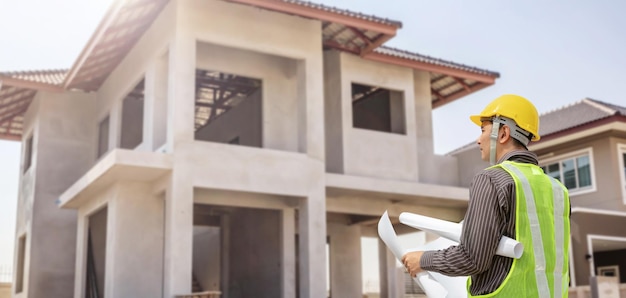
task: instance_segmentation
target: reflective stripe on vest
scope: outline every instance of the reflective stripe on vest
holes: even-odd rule
[[[510,163],[502,163],[501,166],[502,166],[515,174],[520,181],[525,195],[525,199],[527,206],[532,237],[533,249],[535,256],[535,268],[540,270],[535,270],[535,276],[539,293],[539,297],[550,297],[550,293],[546,275],[539,271],[546,269],[546,262],[544,252],[540,226],[536,210],[535,201],[530,184],[522,172]]]

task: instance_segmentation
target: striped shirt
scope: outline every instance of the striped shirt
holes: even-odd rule
[[[420,260],[420,265],[423,269],[444,274],[450,276],[472,276],[470,291],[471,295],[481,295],[493,292],[499,287],[506,277],[513,263],[512,258],[495,255],[496,249],[503,234],[515,240],[515,183],[511,175],[501,168],[493,168],[483,170],[475,176],[469,190],[469,203],[463,225],[460,244],[442,250],[425,252]],[[538,164],[537,156],[532,152],[524,150],[508,152],[497,163],[507,160],[524,163]]]

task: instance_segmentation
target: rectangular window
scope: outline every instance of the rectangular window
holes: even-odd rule
[[[553,158],[548,161],[540,161],[541,167],[546,174],[562,182],[567,187],[570,192],[574,192],[593,189],[593,184],[591,162],[591,150],[586,150],[583,152],[579,152],[571,154],[567,157]]]
[[[406,133],[404,100],[404,96],[403,92],[391,90],[379,87],[352,83],[352,107],[353,127],[391,133],[404,134]]]
[[[33,157],[32,155],[33,137],[32,135],[27,138],[25,145],[24,154],[24,168],[23,172],[25,173],[30,167],[32,163],[32,159]]]
[[[23,285],[25,272],[25,257],[26,249],[25,251],[26,245],[26,235],[24,235],[19,238],[18,243],[17,265],[16,269],[15,290],[16,294],[23,292]]]
[[[109,144],[109,117],[108,115],[101,121],[100,121],[98,129],[98,145],[97,158],[99,158],[103,156],[108,150]]]

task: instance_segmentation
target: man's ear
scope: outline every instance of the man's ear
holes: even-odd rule
[[[500,143],[504,143],[508,140],[510,139],[510,130],[509,126],[504,125],[502,128],[499,135],[499,141]]]

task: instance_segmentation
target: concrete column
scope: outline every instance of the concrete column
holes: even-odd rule
[[[164,290],[163,297],[167,298],[171,298],[177,295],[191,293],[192,279],[193,225],[193,188],[191,184],[191,180],[185,177],[175,168],[172,174],[169,186],[166,191],[165,216],[165,240],[164,263],[164,275],[163,284]]]
[[[195,76],[196,60],[196,40],[190,35],[185,32],[181,29],[176,34],[170,46],[168,72],[168,84],[167,115],[168,122],[167,133],[167,152],[174,152],[176,146],[182,142],[192,142],[194,139]]]
[[[406,100],[414,100],[416,144],[418,153],[417,155],[418,165],[418,181],[423,182],[436,182],[437,179],[429,178],[430,169],[437,167],[436,163],[433,158],[434,154],[433,129],[432,122],[432,104],[431,95],[430,76],[429,72],[425,71],[413,70],[414,87],[414,99],[407,98]]]
[[[143,134],[143,139],[139,148],[146,151],[154,151],[154,136],[155,112],[155,108],[156,78],[156,62],[151,62],[148,66],[145,73],[144,82],[144,92],[143,129],[142,136]]]
[[[396,269],[396,257],[387,249],[385,244],[379,238],[378,242],[379,252],[379,263],[380,295],[381,298],[396,298],[403,297],[404,293],[398,289],[398,280],[403,278],[400,271]]]
[[[282,297],[285,298],[296,297],[296,290],[295,283],[296,285],[295,266],[296,262],[295,245],[295,213],[294,209],[282,209],[282,231],[281,235],[282,247]]]
[[[106,262],[105,297],[162,297],[163,265],[163,200],[153,194],[151,185],[143,183],[124,183],[116,185],[117,191],[108,206],[108,221]],[[191,280],[187,286],[191,287]]]
[[[362,271],[361,248],[361,229],[359,225],[348,226],[347,224],[329,224],[328,231],[330,238],[330,286],[332,297],[360,297],[362,294]]]
[[[155,150],[160,148],[166,144],[167,131],[168,95],[168,55],[166,54],[157,60],[155,65],[153,82],[154,86],[152,124],[153,132],[152,141],[153,139],[152,148]]]
[[[325,297],[326,285],[326,267],[324,261],[326,257],[326,216],[325,190],[323,186],[315,190],[306,198],[302,200],[299,210],[299,260],[300,298],[310,298]]]
[[[323,55],[320,48],[320,53],[313,58],[298,62],[297,68],[298,78],[298,97],[305,100],[304,106],[300,100],[299,111],[299,122],[304,129],[299,129],[299,136],[305,135],[307,139],[303,140],[301,136],[299,142],[300,151],[304,148],[308,156],[314,159],[322,161],[325,160],[325,147],[324,116],[324,97],[323,74]]]

